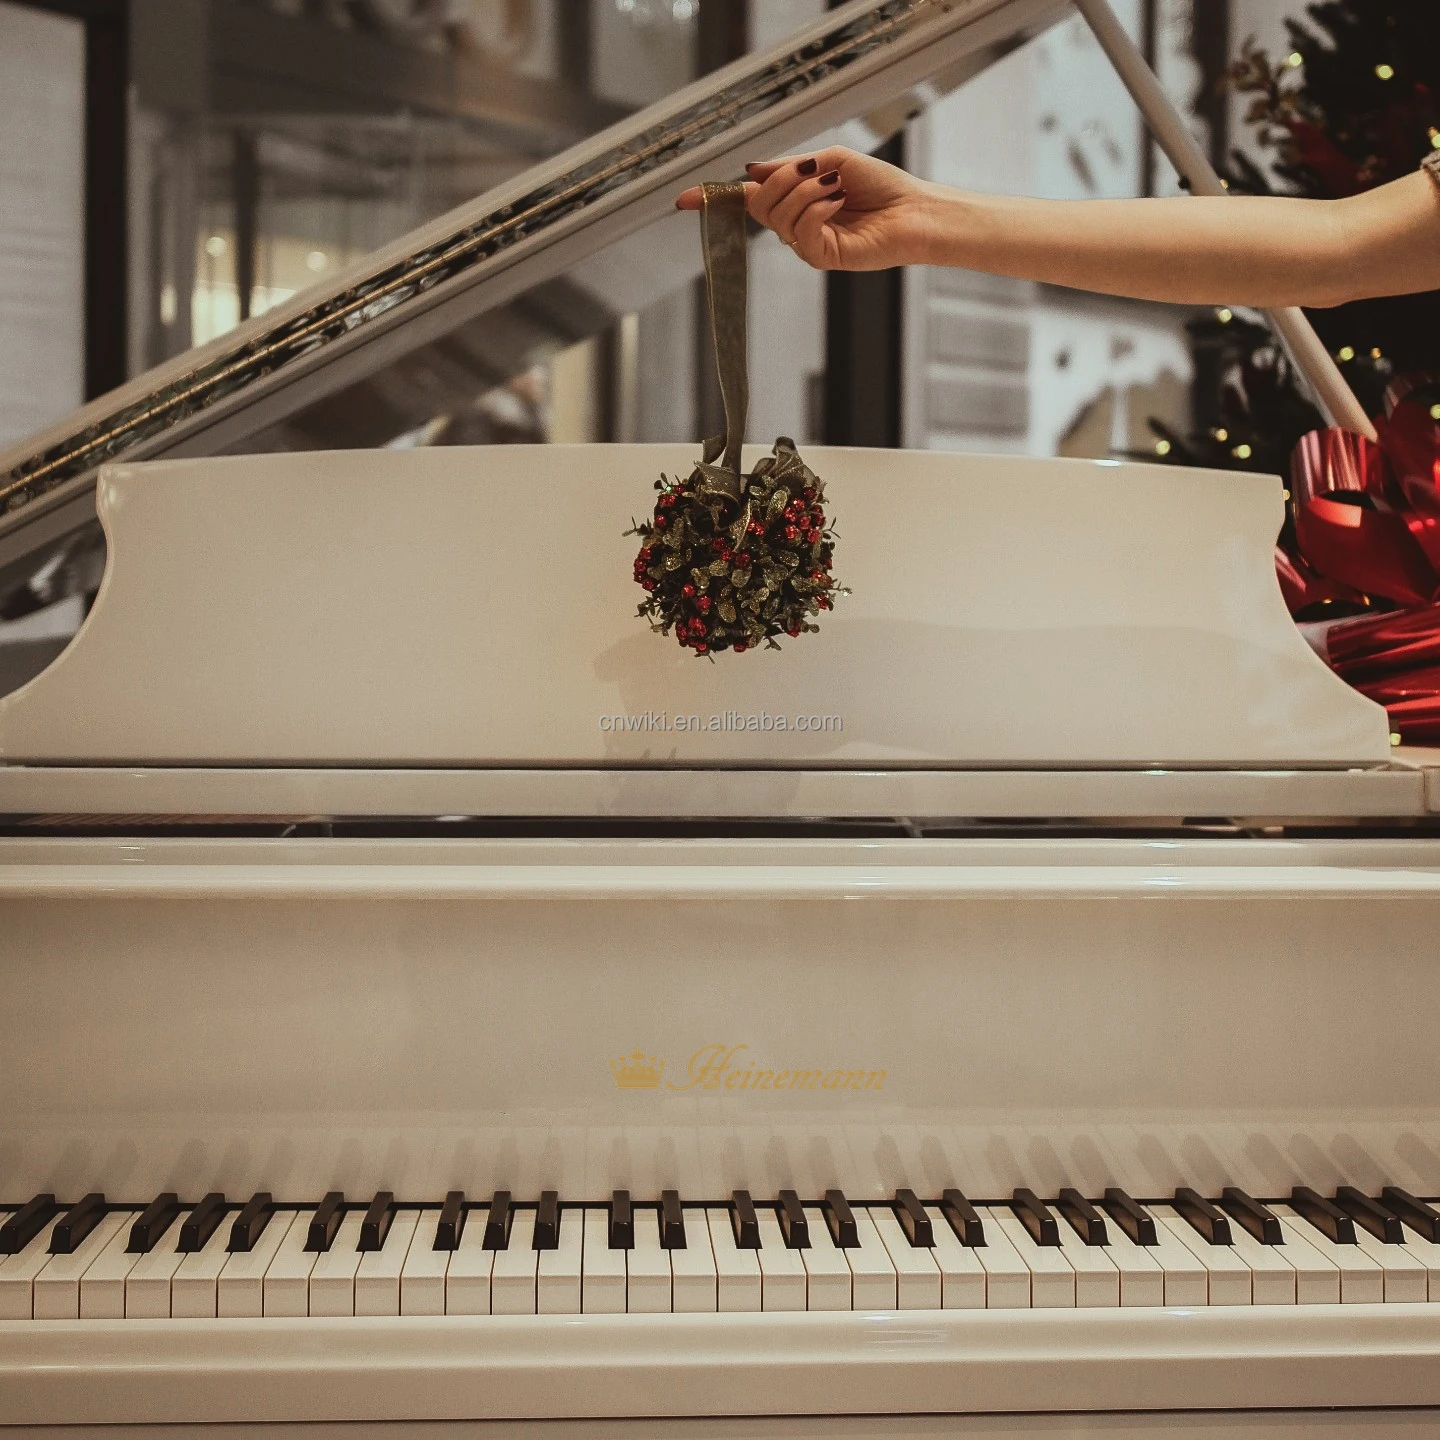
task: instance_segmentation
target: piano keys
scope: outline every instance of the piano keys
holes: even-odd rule
[[[541,1201],[516,1203],[503,1244],[486,1250],[480,1221],[466,1225],[458,1247],[436,1248],[443,1203],[393,1202],[393,1220],[378,1248],[364,1234],[367,1204],[346,1208],[325,1252],[308,1250],[304,1240],[321,1208],[279,1203],[250,1250],[231,1251],[219,1226],[197,1251],[178,1220],[144,1256],[127,1248],[137,1208],[111,1206],[74,1250],[52,1253],[53,1223],[0,1265],[0,1305],[9,1320],[291,1318],[338,1319],[356,1316],[706,1314],[746,1312],[894,1312],[993,1309],[1187,1308],[1354,1305],[1440,1305],[1440,1246],[1403,1222],[1390,1242],[1361,1229],[1353,1241],[1336,1242],[1283,1201],[1265,1209],[1281,1238],[1266,1244],[1238,1225],[1222,1239],[1191,1193],[1184,1202],[1125,1200],[1134,1215],[1152,1220],[1154,1239],[1140,1245],[1117,1225],[1100,1239],[1072,1198],[1055,1206],[1055,1231],[1042,1223],[1050,1204],[1027,1188],[1023,1200],[977,1204],[980,1233],[940,1205],[919,1203],[931,1228],[917,1241],[900,1218],[913,1212],[914,1190],[885,1202],[840,1199],[854,1228],[851,1244],[838,1244],[820,1201],[800,1204],[808,1224],[797,1244],[786,1238],[780,1201],[756,1203],[759,1246],[736,1248],[730,1207],[677,1196],[672,1204],[686,1244],[663,1246],[660,1205],[636,1203],[634,1243],[616,1244],[607,1205]],[[542,1244],[537,1218],[548,1206],[558,1221],[557,1244]],[[1364,1196],[1382,1219],[1393,1215],[1378,1197]],[[489,1200],[467,1206],[483,1219]],[[1016,1209],[1037,1219],[1033,1231]]]

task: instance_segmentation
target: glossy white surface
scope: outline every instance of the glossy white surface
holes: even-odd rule
[[[0,764],[0,814],[173,815],[285,817],[336,816],[440,816],[845,817],[1157,818],[1174,821],[1192,814],[1266,819],[1416,817],[1440,811],[1435,752],[1415,764],[1400,747],[1390,768],[1225,770],[985,770],[511,769],[397,770],[68,766]]]
[[[1088,841],[0,842],[0,1052],[8,1057],[0,1136],[8,1204],[45,1189],[141,1202],[163,1189],[242,1196],[264,1189],[297,1203],[339,1186],[356,1195],[391,1188],[403,1199],[553,1188],[570,1200],[604,1201],[618,1185],[646,1198],[669,1185],[700,1201],[790,1183],[812,1199],[836,1183],[856,1200],[957,1183],[974,1195],[1118,1184],[1141,1196],[1235,1183],[1260,1196],[1343,1183],[1440,1193],[1440,1069],[1430,1017],[1440,1012],[1440,876],[1429,841]],[[615,1078],[636,1050],[666,1064],[655,1088],[620,1088]]]
[[[772,652],[698,660],[638,622],[627,523],[653,500],[652,479],[691,466],[694,447],[608,445],[282,454],[113,466],[102,474],[97,500],[112,552],[97,603],[75,643],[46,673],[0,703],[0,753],[7,761],[401,765],[651,765],[745,762],[797,767],[899,763],[923,765],[1231,765],[1386,762],[1390,750],[1385,712],[1338,681],[1294,631],[1273,576],[1273,545],[1283,514],[1279,479],[1138,465],[814,448],[806,456],[824,477],[843,540],[836,569],[852,591],[814,634]],[[519,535],[543,524],[546,584],[535,586]],[[809,716],[839,716],[841,729],[793,729]],[[668,728],[623,728],[654,712]],[[764,730],[761,715],[787,717],[788,731]]]
[[[0,1423],[191,1421],[222,1414],[232,1421],[692,1415],[861,1415],[905,1410],[910,1414],[1440,1405],[1440,1315],[1431,1307],[1394,1305],[1166,1310],[1111,1309],[1020,1312],[913,1312],[908,1314],[698,1315],[364,1319],[206,1322],[0,1324]]]

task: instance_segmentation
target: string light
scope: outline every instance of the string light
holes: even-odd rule
[[[1383,358],[1382,350],[1378,347],[1374,347],[1370,353],[1372,360],[1379,360]]]
[[[1440,149],[1440,128],[1431,127],[1429,131],[1429,137],[1432,144],[1432,148]]]
[[[1356,352],[1353,347],[1348,345],[1339,350],[1337,358],[1343,363],[1347,363],[1354,360]]]
[[[1434,404],[1430,409],[1430,416],[1433,420],[1440,421],[1440,404]]]
[[[1376,67],[1375,74],[1383,81],[1388,81],[1395,77],[1395,73],[1394,67],[1385,62]]]
[[[1300,52],[1296,51],[1290,54],[1287,58],[1287,64],[1293,68],[1300,68],[1304,63],[1304,57]]]
[[[1160,439],[1155,446],[1155,451],[1156,455],[1161,457],[1169,455],[1172,449],[1171,441]],[[1440,406],[1436,406],[1437,410],[1440,410]]]
[[[1228,324],[1234,319],[1233,312],[1228,308],[1221,307],[1217,312],[1217,318],[1221,324]]]
[[[1217,428],[1212,432],[1213,436],[1218,442],[1223,443],[1227,442],[1229,438],[1228,430],[1224,428]]]
[[[1253,454],[1252,448],[1249,444],[1243,443],[1234,448],[1233,453],[1234,457],[1241,460],[1248,460]]]

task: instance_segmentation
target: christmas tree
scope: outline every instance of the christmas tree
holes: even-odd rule
[[[1287,21],[1290,51],[1278,60],[1249,44],[1230,70],[1229,83],[1251,99],[1245,119],[1266,155],[1275,180],[1236,151],[1227,178],[1232,191],[1330,198],[1348,196],[1414,172],[1431,149],[1440,148],[1440,4],[1435,0],[1328,0],[1306,6],[1305,19]],[[1185,438],[1152,421],[1160,452],[1176,462],[1286,474],[1292,448],[1304,433],[1324,423],[1262,320],[1222,309],[1191,326],[1196,356],[1196,431]],[[1440,291],[1430,294],[1361,301],[1309,316],[1367,410],[1377,413],[1386,384],[1395,373],[1440,367]]]

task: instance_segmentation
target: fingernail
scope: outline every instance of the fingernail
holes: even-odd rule
[[[760,167],[758,162],[747,162],[744,166],[746,173],[750,174],[755,170]]]
[[[843,200],[846,196],[846,192],[843,188],[833,192],[824,198],[831,201]]]
[[[818,171],[818,160],[812,158],[808,158],[797,163],[797,172],[803,176],[812,176]]]
[[[824,186],[830,186],[836,184],[840,178],[838,171],[831,171],[821,176],[818,183]]]

